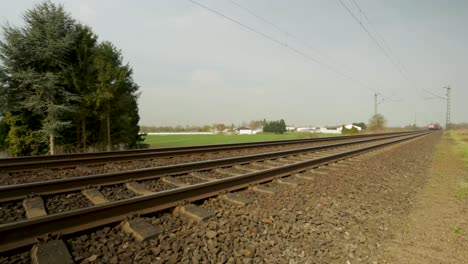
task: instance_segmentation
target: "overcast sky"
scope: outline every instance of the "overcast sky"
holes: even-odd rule
[[[108,40],[116,45],[133,68],[135,80],[140,86],[141,95],[139,102],[141,125],[199,125],[220,122],[229,124],[258,119],[285,119],[289,125],[335,125],[352,122],[368,121],[374,110],[374,92],[380,92],[384,100],[379,106],[379,112],[384,115],[392,126],[412,124],[416,118],[418,126],[433,122],[445,123],[445,101],[422,91],[424,89],[441,96],[445,96],[443,86],[450,85],[452,89],[452,121],[457,122],[468,122],[468,33],[468,0],[391,0],[355,0],[370,20],[370,26],[351,0],[342,0],[356,15],[369,30],[378,29],[374,36],[378,41],[382,35],[391,50],[391,55],[407,77],[403,76],[341,4],[339,0],[296,0],[292,1],[266,0],[195,0],[286,45],[279,44],[186,0],[128,1],[120,0],[53,0],[60,4],[77,20],[92,27],[101,41]],[[39,1],[17,0],[13,1],[1,0],[0,24],[21,25],[23,12]],[[275,24],[271,25],[240,8],[236,3]],[[306,55],[299,54],[288,47]]]

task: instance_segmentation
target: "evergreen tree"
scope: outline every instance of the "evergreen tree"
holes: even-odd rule
[[[97,70],[95,65],[97,37],[88,26],[77,25],[76,30],[76,40],[71,59],[72,67],[73,69],[70,76],[70,82],[74,92],[79,95],[81,99],[78,105],[78,110],[73,117],[76,125],[76,139],[75,144],[86,150],[88,139],[86,124],[87,120],[92,119],[94,103],[93,93],[96,89],[97,77]]]
[[[113,143],[122,143],[134,147],[139,140],[138,88],[134,81],[131,66],[123,64],[121,52],[109,42],[98,44],[97,37],[89,27],[76,23],[62,7],[48,1],[35,6],[24,15],[25,27],[17,28],[7,25],[3,27],[4,41],[0,42],[0,103],[0,146],[6,146],[12,155],[40,154],[46,151],[54,155],[58,143],[62,151],[66,148],[72,150],[85,149],[89,143],[94,146],[104,143],[109,151]]]
[[[286,125],[284,120],[282,119],[278,121],[272,121],[266,122],[265,120],[265,124],[263,130],[265,132],[267,132],[281,134],[285,132],[286,132]]]
[[[16,105],[16,111],[30,111],[33,115],[42,120],[41,124],[40,133],[48,138],[50,155],[55,153],[55,141],[59,130],[71,123],[62,119],[63,114],[72,110],[71,101],[78,99],[75,95],[66,90],[64,84],[65,77],[69,69],[67,62],[69,53],[75,40],[73,33],[75,22],[69,15],[65,13],[61,6],[56,6],[49,2],[45,2],[26,12],[25,17],[26,26],[20,29],[8,26],[4,27],[5,42],[0,42],[0,57],[4,63],[5,71],[13,86],[7,86],[7,96],[11,99],[10,103]]]
[[[138,87],[134,82],[132,76],[132,71],[129,65],[123,65],[121,52],[114,47],[110,42],[104,42],[97,46],[96,57],[97,79],[97,88],[95,92],[96,108],[100,114],[102,123],[101,128],[101,135],[105,134],[107,152],[111,150],[112,142],[111,138],[112,130],[116,130],[117,136],[114,141],[116,143],[125,143],[134,145],[138,139],[138,126],[137,124],[139,120],[137,103],[136,102],[138,95],[137,91]],[[111,125],[112,120],[119,121]]]

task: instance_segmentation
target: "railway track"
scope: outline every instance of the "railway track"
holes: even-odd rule
[[[233,166],[239,164],[261,161],[289,156],[299,155],[313,152],[358,144],[369,143],[381,140],[390,139],[407,135],[407,134],[394,134],[362,139],[358,138],[350,142],[336,143],[324,145],[281,151],[263,153],[243,156],[204,161],[194,162],[134,170],[123,171],[114,173],[108,173],[47,181],[13,185],[8,185],[0,186],[0,202],[2,202],[25,198],[29,195],[33,194],[38,195],[48,195],[79,190],[88,186],[105,186],[123,183],[130,181],[155,179],[170,175],[174,175],[188,173],[197,170],[205,170],[227,166]]]
[[[37,239],[49,235],[66,235],[108,224],[118,222],[137,215],[151,213],[178,206],[185,210],[190,210],[187,203],[219,195],[225,195],[229,192],[249,187],[255,188],[259,191],[265,191],[261,184],[273,180],[288,182],[289,175],[307,180],[310,174],[320,173],[321,167],[362,153],[426,135],[428,131],[402,135],[387,135],[377,139],[362,139],[352,142],[331,144],[327,146],[317,146],[307,148],[216,160],[182,164],[157,168],[65,179],[36,183],[5,186],[0,187],[0,200],[3,204],[27,198],[21,203],[26,204],[34,200],[43,205],[32,208],[42,210],[47,214],[0,225],[0,253],[35,244]],[[48,215],[39,195],[46,197],[66,194],[73,191],[88,198],[92,206]],[[113,201],[99,191],[110,186],[116,189],[110,193],[121,193],[125,189],[134,193],[129,196]]]
[[[371,138],[389,135],[402,134],[410,134],[415,132],[402,132],[400,133],[387,133],[349,136],[322,138],[272,141],[247,143],[224,144],[197,146],[146,149],[140,150],[134,150],[107,152],[91,153],[84,153],[44,156],[24,157],[8,158],[0,159],[0,172],[6,173],[14,171],[19,171],[46,168],[53,168],[71,166],[75,166],[118,161],[152,159],[168,157],[172,157],[229,151],[275,147],[280,147],[304,144],[319,143],[325,143],[335,141],[339,141],[354,140],[358,138]]]

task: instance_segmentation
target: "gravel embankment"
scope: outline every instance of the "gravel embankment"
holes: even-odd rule
[[[270,263],[371,263],[375,260],[383,240],[389,236],[398,219],[407,213],[413,202],[416,193],[426,180],[426,173],[432,158],[433,148],[439,137],[435,135],[428,137],[361,156],[351,167],[335,169],[326,175],[317,175],[312,181],[301,180],[303,184],[295,188],[275,183],[266,184],[278,191],[275,195],[258,194],[249,190],[241,191],[253,201],[245,206],[237,206],[219,199],[210,199],[202,202],[202,207],[210,208],[216,214],[211,218],[201,222],[196,222],[184,217],[175,216],[167,212],[144,218],[153,225],[163,227],[164,232],[155,239],[141,243],[136,241],[129,235],[122,232],[120,226],[102,228],[78,237],[72,237],[66,240],[75,260],[82,263]],[[11,259],[0,259],[6,263],[12,263]]]

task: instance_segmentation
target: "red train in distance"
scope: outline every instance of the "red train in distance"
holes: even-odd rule
[[[435,123],[431,123],[428,125],[428,129],[431,130],[440,130],[443,128],[439,125],[441,124]]]

